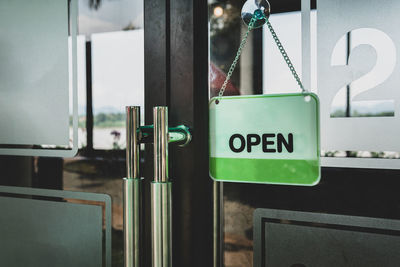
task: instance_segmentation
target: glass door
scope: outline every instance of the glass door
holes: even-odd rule
[[[4,254],[14,249],[12,256],[20,254],[21,260],[0,257],[0,265],[15,266],[43,266],[44,262],[50,266],[123,266],[123,211],[122,178],[126,176],[125,153],[126,144],[125,117],[125,106],[141,106],[144,110],[144,1],[124,0],[115,1],[103,0],[64,0],[52,5],[42,0],[29,9],[24,1],[16,1],[12,4],[2,0],[2,12],[7,13],[18,11],[15,6],[20,5],[20,13],[25,15],[25,25],[39,27],[44,22],[43,28],[27,33],[27,26],[16,27],[20,24],[3,23],[2,28],[15,36],[9,40],[2,40],[1,43],[19,42],[30,48],[27,55],[16,55],[3,49],[1,55],[9,55],[8,61],[24,63],[24,71],[18,73],[10,69],[28,89],[36,90],[36,85],[47,86],[49,80],[57,79],[56,84],[64,87],[64,80],[51,75],[52,71],[60,74],[56,67],[69,69],[53,53],[59,40],[54,39],[46,29],[55,29],[72,9],[60,9],[70,3],[75,3],[76,42],[67,39],[76,49],[76,67],[77,113],[77,154],[73,157],[62,158],[58,157],[4,156],[0,157],[1,213],[0,220],[2,229],[11,226],[0,243]],[[45,114],[40,125],[32,124],[26,134],[33,136],[48,136],[57,139],[52,129],[56,127],[47,117],[63,108],[60,103],[65,101],[68,112],[68,94],[54,96],[54,89],[45,94],[41,88],[29,102],[35,103],[36,97],[52,105],[36,105],[31,112],[24,111],[26,115]],[[66,122],[66,135],[73,132],[74,116],[58,116],[57,123]],[[20,103],[29,100],[25,95],[19,95],[19,99],[10,98],[8,105],[20,110]],[[19,224],[11,221],[23,218],[27,232],[13,233]],[[5,89],[9,75],[2,75],[1,95],[8,93]],[[44,43],[49,42],[48,38],[53,41],[47,45],[29,46],[33,39]],[[12,119],[14,126],[1,128],[11,132],[19,122]],[[1,114],[14,114],[2,104]],[[46,11],[47,17],[35,17]],[[72,30],[67,27],[57,35]],[[38,62],[28,62],[33,56]],[[62,261],[68,257],[77,261]],[[18,209],[25,215],[15,214]],[[14,234],[15,243],[10,241]],[[33,245],[38,240],[43,243]],[[36,148],[23,146],[27,149]],[[6,207],[11,202],[13,206]]]
[[[397,152],[368,152],[355,149],[331,150],[322,148],[322,171],[320,183],[313,187],[289,186],[260,184],[216,182],[214,199],[216,220],[216,266],[234,267],[239,266],[259,267],[270,266],[373,266],[374,264],[353,258],[368,252],[370,260],[395,266],[397,260],[386,263],[383,255],[391,255],[390,250],[379,250],[376,245],[388,236],[382,235],[371,237],[370,230],[376,227],[372,222],[379,217],[382,228],[391,229],[389,219],[399,219],[398,198],[393,188],[399,185],[398,175]],[[393,18],[385,17],[376,18],[372,25],[362,19],[360,1],[333,4],[338,10],[345,9],[345,13],[335,12],[326,1],[271,1],[271,15],[269,19],[301,78],[304,84],[321,98],[321,111],[329,104],[323,98],[330,94],[325,85],[335,80],[326,81],[333,71],[320,63],[332,62],[333,67],[343,64],[356,69],[366,68],[370,63],[360,55],[368,56],[368,51],[361,52],[363,44],[379,51],[379,45],[372,44],[372,36],[359,32],[350,32],[355,28],[384,27],[391,38],[396,38],[398,31],[392,31],[387,24]],[[265,26],[251,31],[235,70],[226,88],[225,95],[283,94],[301,92],[266,26]],[[241,18],[241,10],[246,1],[227,1],[209,0],[209,97],[217,96],[247,29]],[[329,119],[345,118],[346,110],[353,110],[347,117],[364,117],[364,122],[368,122],[367,117],[383,116],[393,117],[393,107],[388,106],[385,112],[370,102],[346,102],[345,92],[341,97],[341,108],[338,108],[325,119],[321,117],[321,139],[330,142],[332,137],[328,131],[340,131],[352,148],[356,142],[353,135],[355,128],[329,128]],[[325,38],[335,39],[329,23],[335,23],[335,29],[344,36],[338,45],[332,44],[336,52],[331,54]],[[388,50],[381,55],[389,65],[398,56],[390,55],[389,43]],[[347,100],[361,85],[355,83],[347,87]],[[349,257],[347,264],[338,254],[339,249]],[[381,145],[380,140],[371,140],[362,144]],[[386,83],[385,90],[393,92],[397,88]],[[357,48],[359,53],[358,66],[353,65]],[[343,74],[336,73],[335,79],[340,80]],[[396,164],[382,167],[382,162]],[[379,7],[385,13],[387,7]],[[354,238],[351,242],[347,233]],[[391,149],[396,150],[394,142]],[[347,27],[351,31],[346,35]],[[354,17],[360,18],[356,23]]]

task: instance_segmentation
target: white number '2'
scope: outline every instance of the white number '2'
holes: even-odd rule
[[[397,56],[396,47],[392,39],[385,33],[377,29],[367,28],[360,28],[355,30],[351,31],[351,50],[349,54],[348,66],[346,64],[344,54],[346,47],[347,34],[341,37],[336,44],[332,54],[331,61],[331,66],[346,66],[352,71],[352,81],[348,84],[351,85],[350,96],[351,105],[357,104],[357,101],[366,101],[365,99],[360,99],[362,94],[370,90],[376,91],[371,93],[368,98],[379,95],[379,86],[389,79],[395,69]],[[334,110],[343,106],[346,99],[347,86],[343,86],[336,94],[332,100],[331,105],[331,117]],[[390,96],[384,97],[384,101],[380,95],[378,100],[368,99],[367,101],[378,104],[384,102],[395,102]]]

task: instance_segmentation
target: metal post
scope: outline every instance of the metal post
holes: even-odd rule
[[[214,248],[213,267],[220,267],[224,266],[223,259],[224,261],[223,254],[223,212],[224,208],[223,203],[223,182],[213,181],[213,204],[214,228],[213,237],[214,243],[213,250]]]
[[[168,111],[167,107],[156,107],[153,109],[154,129],[154,180],[151,185],[151,196],[152,214],[151,218],[152,224],[152,267],[172,267],[172,220],[172,200],[171,195],[172,185],[169,181],[168,174]]]
[[[141,202],[142,180],[139,176],[139,156],[140,148],[138,140],[138,133],[140,125],[140,107],[134,106],[126,107],[126,156],[127,178],[123,179],[124,226],[124,267],[137,267],[141,266],[141,260],[140,256],[141,252],[141,212]]]

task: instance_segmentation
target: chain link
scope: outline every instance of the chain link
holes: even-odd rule
[[[242,50],[247,41],[249,33],[252,30],[255,23],[257,19],[255,15],[254,15],[250,21],[248,27],[248,28],[241,42],[239,47],[235,58],[232,64],[231,65],[225,80],[219,92],[218,96],[219,100],[223,95],[226,89],[228,83],[233,73],[234,69],[235,69],[239,59],[242,52]]]
[[[249,23],[248,28],[241,42],[234,60],[231,65],[225,80],[218,94],[218,101],[223,96],[226,89],[228,83],[235,69],[241,54],[243,48],[247,41],[248,36],[254,25],[257,20],[256,16],[254,15]],[[302,91],[302,93],[306,93],[308,91],[304,87],[291,61],[288,55],[268,19],[269,18],[265,18],[267,25],[276,44],[278,48],[290,70],[295,80],[296,80]]]
[[[266,23],[277,46],[284,59],[290,70],[293,76],[297,82],[300,87],[302,91],[302,93],[306,93],[307,91],[304,87],[292,63],[288,55],[279,39],[272,26],[268,19],[267,19]]]

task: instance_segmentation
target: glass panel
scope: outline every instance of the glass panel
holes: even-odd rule
[[[82,1],[79,1],[79,33],[90,37],[90,35],[96,33],[120,31],[125,30],[142,29],[144,24],[143,15],[143,1],[125,0],[120,0],[116,1],[110,0],[86,0]]]
[[[225,95],[249,95],[258,94],[299,93],[300,89],[276,46],[267,27],[264,27],[251,31],[231,81],[228,85]],[[223,189],[223,210],[221,215],[223,219],[222,231],[223,235],[223,258],[225,267],[233,267],[240,266],[248,267],[253,266],[253,214],[255,209],[264,204],[258,200],[266,198],[262,189],[267,186],[257,185],[222,183]],[[244,1],[213,1],[209,1],[210,39],[210,97],[216,95],[225,79],[231,64],[235,56],[241,40],[247,29],[246,25],[241,21],[240,12]],[[300,1],[270,1],[272,14],[270,20],[295,67],[298,74],[302,76],[301,22]]]
[[[322,145],[323,155],[327,157],[323,160],[323,164],[330,166],[346,166],[376,168],[399,168],[400,148],[396,140],[399,133],[398,112],[396,103],[400,96],[396,87],[400,82],[398,73],[400,69],[397,63],[399,58],[398,47],[399,31],[394,25],[398,24],[397,12],[400,8],[398,1],[389,1],[379,7],[372,5],[365,5],[365,1],[338,1],[333,5],[330,1],[318,0],[318,90],[321,100],[321,123]],[[375,16],[377,9],[386,15],[382,16]],[[363,158],[372,158],[375,160],[363,160]]]
[[[6,266],[111,266],[111,200],[108,195],[98,194],[91,194],[67,192],[63,191],[0,186],[0,205],[2,209],[0,216],[0,231],[1,239],[0,244],[1,264]]]
[[[280,93],[295,93],[300,91],[299,87],[288,68],[288,67],[276,45],[267,27],[263,27],[263,78],[265,81],[263,84],[263,93],[267,94]],[[274,28],[277,34],[296,69],[297,72],[302,79],[302,63],[301,36],[302,32],[301,27],[301,12],[286,12],[279,14],[272,14],[270,17],[270,21]]]
[[[346,266],[397,266],[400,261],[400,256],[397,251],[400,247],[400,221],[359,217],[331,215],[316,213],[289,212],[265,209],[257,209],[254,213],[254,224],[255,238],[254,242],[255,258],[254,267],[274,266],[279,267],[296,267],[319,266],[329,267]]]
[[[371,15],[372,21],[362,14],[373,14],[377,11],[374,5],[365,6],[364,1],[346,1],[336,2],[320,0],[316,11],[316,1],[304,0],[302,4],[300,0],[278,3],[272,2],[271,7],[272,13],[270,20],[283,44],[299,75],[307,87],[317,94],[317,49],[318,56],[318,94],[321,98],[321,114],[322,166],[384,168],[400,168],[399,160],[400,154],[395,140],[398,135],[397,130],[396,103],[398,96],[396,86],[399,76],[395,74],[399,69],[397,62],[399,56],[396,39],[399,34],[393,25],[397,25],[398,18],[392,10],[399,10],[399,4],[393,0],[378,8],[387,15],[381,16]],[[227,95],[246,94],[298,92],[298,87],[274,42],[266,26],[261,30],[254,30],[250,33],[249,38],[232,78],[232,82],[228,84]],[[234,1],[210,1],[210,96],[216,95],[223,81],[246,29],[244,23],[240,21],[239,14],[243,3]],[[314,9],[304,14],[310,18],[301,16],[300,6],[310,5],[310,1]],[[372,138],[383,132],[385,133],[384,141]],[[310,22],[310,29],[302,28],[308,18]],[[375,159],[363,161],[364,157]],[[312,51],[307,51],[309,44]],[[310,69],[303,70],[303,65]],[[317,41],[317,25],[319,33]],[[309,29],[311,36],[306,34]],[[386,13],[386,8],[392,11]],[[317,22],[317,12],[320,16]],[[257,89],[262,85],[262,91]]]
[[[125,163],[125,106],[130,105],[142,106],[142,122],[144,113],[144,49],[143,16],[143,1],[127,0],[112,1],[108,0],[98,0],[88,1],[79,1],[79,32],[84,41],[86,53],[79,54],[78,62],[85,62],[79,74],[84,75],[87,69],[91,69],[91,99],[86,99],[86,94],[81,94],[85,98],[79,102],[80,126],[84,126],[86,119],[93,115],[93,134],[94,152],[86,147],[86,140],[82,143],[83,147],[78,158],[63,159],[56,171],[62,171],[61,188],[66,190],[109,194],[112,198],[113,202],[112,214],[113,266],[123,266],[123,225],[122,178],[126,176]],[[53,163],[47,162],[41,166],[35,165],[40,169],[47,171]],[[92,114],[85,114],[88,109],[85,103],[91,103]],[[53,186],[58,182],[53,180],[43,183]],[[90,133],[82,128],[81,133],[84,137]],[[78,81],[86,88],[86,78]],[[43,175],[39,175],[39,180],[46,180]],[[87,48],[89,46],[91,54],[89,56]]]
[[[92,34],[93,78],[93,102],[94,124],[94,148],[99,149],[124,149],[126,146],[125,142],[126,138],[125,123],[125,106],[141,106],[144,115],[144,34],[143,29],[137,29],[135,30],[96,34]]]
[[[53,1],[50,5],[48,1],[28,2],[27,1],[0,1],[0,23],[8,26],[3,28],[1,36],[2,48],[1,63],[1,89],[2,95],[1,100],[2,114],[0,123],[3,129],[0,139],[0,144],[45,144],[68,145],[68,123],[65,119],[69,117],[68,92],[69,76],[68,63],[68,28],[69,22],[67,1]],[[26,78],[21,81],[21,76]]]
[[[106,203],[106,216],[102,216],[101,200],[79,199],[67,195],[57,196],[51,207],[65,204],[85,207],[87,214],[83,216],[78,215],[72,225],[86,227],[88,222],[81,223],[80,219],[84,219],[91,214],[93,218],[106,218],[108,228],[96,225],[85,236],[88,240],[93,239],[89,235],[100,228],[101,233],[106,229],[107,243],[112,229],[113,243],[113,266],[123,266],[122,179],[125,175],[125,154],[123,150],[125,144],[124,105],[139,105],[143,107],[144,90],[143,5],[143,1],[125,0],[116,1],[102,0],[81,0],[79,4],[79,14],[75,14],[79,19],[79,34],[77,38],[77,82],[79,90],[79,102],[77,103],[78,121],[71,117],[65,121],[67,129],[72,133],[71,122],[79,124],[79,156],[74,158],[30,157],[22,158],[0,157],[1,178],[0,183],[6,185],[21,185],[45,188],[108,194],[113,198],[113,208],[111,213],[111,202]],[[95,118],[95,148],[100,149],[96,151],[88,149],[90,138],[90,123],[92,114]],[[51,202],[46,199],[31,197],[32,193],[26,198],[21,198],[23,202],[32,205],[38,201]],[[96,130],[111,124],[112,129],[104,134],[104,138],[97,138]],[[46,218],[42,225],[54,223],[54,218]],[[102,112],[107,119],[100,122],[96,118]],[[45,27],[53,27],[52,20],[47,18]],[[89,265],[101,266],[95,258]],[[29,234],[33,231],[33,227],[27,227]],[[50,249],[57,249],[56,245],[50,245]],[[63,232],[61,224],[57,231]],[[20,79],[25,82],[30,82],[23,77]],[[72,215],[67,210],[65,215]],[[90,77],[87,69],[92,71]],[[114,222],[111,226],[111,215]],[[73,263],[68,266],[78,266]],[[53,210],[47,212],[52,215]],[[90,113],[93,107],[94,114]],[[54,110],[49,108],[46,112]],[[113,151],[100,151],[105,149]],[[73,107],[71,101],[69,107]],[[50,264],[40,264],[45,266]]]
[[[16,0],[18,1],[0,1],[0,21],[3,27],[0,41],[3,45],[0,68],[2,83],[0,89],[2,95],[0,105],[2,109],[0,120],[3,130],[0,139],[1,146],[0,153],[8,155],[45,155],[70,156],[75,155],[77,148],[77,140],[76,131],[69,131],[70,115],[74,117],[76,123],[76,115],[73,108],[76,104],[76,31],[77,1],[59,1],[49,4],[48,1],[29,2]],[[72,124],[75,129],[78,125]]]
[[[125,0],[116,1],[100,0],[80,1],[79,20],[79,33],[85,35],[91,46],[92,90],[92,103],[94,122],[93,137],[93,148],[103,150],[120,150],[125,148],[125,106],[139,106],[144,107],[144,44],[143,21],[143,1]]]
[[[397,151],[398,142],[393,141],[398,135],[395,131],[399,123],[394,123],[398,106],[386,100],[398,101],[397,87],[399,75],[384,76],[390,70],[395,74],[400,65],[396,64],[399,54],[396,47],[398,32],[397,26],[399,3],[394,0],[383,4],[371,4],[365,5],[365,1],[340,1],[318,0],[318,10],[315,1],[271,1],[271,23],[275,30],[300,76],[311,91],[325,98],[321,103],[321,111],[324,115],[325,125],[321,125],[321,140],[331,148],[323,151],[324,158],[322,162],[329,166],[398,169],[398,152],[380,152],[385,144],[387,151]],[[223,188],[221,217],[222,227],[223,258],[225,267],[249,266],[266,266],[252,261],[258,240],[267,238],[264,233],[254,232],[254,211],[259,208],[271,208],[286,209],[290,213],[295,210],[329,213],[354,214],[375,217],[399,219],[396,192],[390,187],[399,185],[398,171],[342,168],[322,168],[320,185],[311,188],[219,182],[219,186]],[[242,95],[299,92],[298,87],[274,42],[268,29],[264,27],[250,32],[249,37],[225,95]],[[210,97],[217,94],[227,74],[246,29],[240,18],[240,11],[245,1],[229,1],[209,0],[210,82]],[[285,254],[290,249],[279,247],[281,239],[287,235],[308,232],[309,228],[303,228],[296,232],[283,217],[276,223],[265,231],[273,230],[277,241],[272,246],[280,249],[269,253],[289,259],[295,253]],[[351,85],[349,97],[355,100],[351,102],[350,115],[344,118],[343,114],[347,108],[347,94],[341,94],[334,110],[329,101],[336,95],[329,88],[343,89],[347,85]],[[294,261],[283,265],[296,267],[313,266],[309,262],[316,258],[312,250],[301,254],[310,261]],[[354,77],[358,78],[380,67],[377,75],[361,83],[352,83]],[[324,229],[318,240],[327,252],[331,250],[331,244],[322,236],[330,231]],[[366,134],[367,129],[354,126],[367,123],[371,117],[374,121],[374,129]],[[367,84],[373,86],[375,93],[370,90],[354,95]],[[393,238],[393,244],[397,246],[396,233],[389,237],[382,237],[379,242]],[[363,161],[354,157],[385,158],[380,162],[370,159]],[[309,4],[312,8],[310,14],[300,9]],[[380,139],[387,135],[391,135],[383,143]],[[305,29],[308,20],[310,20],[310,29]],[[364,233],[350,233],[360,237]],[[384,77],[386,82],[377,84]],[[337,236],[346,240],[342,233]],[[373,27],[380,31],[365,29]],[[370,241],[368,232],[364,237]],[[367,100],[385,101],[378,103]],[[338,162],[331,159],[344,159]],[[305,19],[304,14],[311,16]],[[284,243],[290,248],[290,243]]]
[[[77,66],[78,76],[77,74],[78,82],[78,141],[78,148],[81,149],[87,146],[86,118],[86,57],[86,39],[84,35],[79,35],[77,38]],[[70,132],[73,130],[72,125],[72,117],[70,117]]]

